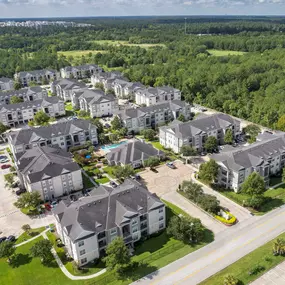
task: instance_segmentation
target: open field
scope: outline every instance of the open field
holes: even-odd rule
[[[67,57],[70,56],[75,57],[79,57],[89,55],[89,53],[95,54],[101,52],[99,53],[103,53],[107,51],[97,50],[75,50],[73,51],[58,51],[59,56],[60,55],[63,55]]]
[[[106,45],[104,44],[112,45],[121,46],[119,45],[130,46],[138,46],[142,48],[148,48],[160,46],[160,47],[164,47],[166,45],[162,44],[145,44],[147,43],[141,44],[134,44],[130,43],[127,41],[122,41],[104,40],[95,40],[92,42],[99,44]]]
[[[275,239],[257,249],[253,251],[244,257],[239,260],[218,273],[209,278],[199,285],[218,285],[223,284],[223,280],[225,275],[230,274],[234,276],[240,280],[239,285],[248,284],[263,274],[270,269],[277,265],[281,262],[285,260],[285,256],[274,256],[272,253],[272,249]],[[258,273],[250,275],[249,272],[253,270],[256,266],[260,266],[261,270]],[[277,238],[285,238],[285,234],[283,233]]]
[[[206,50],[213,56],[222,56],[237,55],[243,55],[247,53],[245,52],[238,51],[224,50],[218,50],[212,49],[210,50]]]

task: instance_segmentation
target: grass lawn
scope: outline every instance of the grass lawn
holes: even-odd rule
[[[139,47],[148,49],[148,48],[160,46],[161,47],[165,47],[165,45],[163,44],[145,44],[147,43],[141,44],[134,44],[127,42],[129,41],[125,41],[107,40],[94,40],[95,43],[104,45],[104,44],[120,46],[120,45],[129,46],[139,46]]]
[[[103,177],[99,179],[96,179],[95,182],[99,184],[104,184],[109,182],[111,180],[107,177]]]
[[[74,50],[72,51],[58,51],[59,56],[60,55],[63,55],[67,57],[70,56],[75,57],[88,56],[90,52],[91,54],[92,52],[92,56],[93,55],[100,52],[101,53],[103,53],[107,51],[97,50]]]
[[[27,240],[28,240],[44,231],[45,229],[45,227],[41,227],[39,228],[31,229],[28,235],[26,232],[25,232],[18,237],[15,243],[15,244],[19,244]]]
[[[115,178],[115,175],[114,177],[112,170],[113,172],[113,167],[109,166],[104,167],[102,168],[104,172],[108,174],[111,178]]]
[[[164,151],[165,151],[164,147],[158,142],[160,141],[147,141],[150,142],[153,146],[154,147],[159,150]]]
[[[73,111],[72,103],[70,102],[66,102],[65,105],[65,110],[68,111]]]
[[[86,177],[83,173],[82,176],[84,189],[86,189],[94,187],[94,184],[90,181],[88,177]]]
[[[282,182],[282,177],[276,177],[272,176],[274,177],[270,177],[270,181],[269,185],[272,186],[276,185]]]
[[[223,280],[225,275],[229,274],[233,275],[240,280],[240,284],[248,284],[256,279],[270,269],[277,265],[281,262],[285,260],[285,256],[273,256],[272,251],[273,244],[275,239],[257,249],[247,255],[239,260],[218,273],[209,278],[199,285],[218,285],[223,284]],[[257,265],[264,267],[264,270],[255,275],[248,275],[249,270],[253,269]],[[285,238],[285,232],[277,238]]]
[[[246,52],[237,51],[225,50],[218,50],[213,49],[209,50],[206,50],[213,56],[221,56],[242,55],[246,54]]]

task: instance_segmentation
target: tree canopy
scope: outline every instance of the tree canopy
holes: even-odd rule
[[[31,255],[34,257],[40,257],[43,264],[49,263],[52,259],[53,257],[51,252],[52,246],[51,242],[49,240],[45,239],[41,240],[40,240],[33,245],[30,249]]]
[[[41,110],[37,112],[34,116],[34,121],[35,125],[47,125],[50,119],[50,117],[43,111]]]
[[[34,192],[27,192],[22,194],[15,203],[15,206],[19,208],[31,207],[36,208],[41,202],[41,198],[40,194],[36,191]]]
[[[246,179],[243,183],[241,189],[241,191],[251,196],[258,195],[262,195],[266,190],[264,179],[260,174],[256,172],[252,172]]]
[[[206,140],[205,145],[205,149],[209,152],[213,152],[216,148],[217,150],[218,142],[217,144],[217,139],[213,136],[209,136]]]
[[[195,149],[191,146],[187,145],[183,145],[180,149],[180,153],[184,156],[193,156],[197,155],[197,150]]]
[[[13,104],[20,103],[24,102],[24,100],[17,96],[12,96],[10,99],[10,103]]]
[[[224,142],[227,144],[232,144],[233,142],[233,134],[232,130],[228,129],[228,131],[227,129],[224,137]]]
[[[199,171],[199,178],[200,178],[204,181],[209,183],[213,182],[216,178],[218,174],[219,165],[214,161],[216,160],[210,159],[211,160],[202,164],[201,165]]]

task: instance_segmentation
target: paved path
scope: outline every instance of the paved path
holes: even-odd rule
[[[48,229],[45,230],[39,234],[23,242],[19,244],[16,244],[15,247],[18,247],[26,244],[36,239],[41,236],[44,236],[42,235],[48,231],[50,230]]]
[[[285,283],[285,261],[274,268],[270,270],[263,275],[260,278],[249,284],[254,285],[284,285]]]
[[[137,285],[179,285],[194,285],[198,284],[209,277],[223,269],[264,244],[273,239],[285,231],[285,205],[263,216],[253,217],[240,223],[217,236],[215,241],[208,245],[180,259],[133,283]]]

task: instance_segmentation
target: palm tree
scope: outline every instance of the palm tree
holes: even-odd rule
[[[273,246],[273,254],[276,255],[283,255],[285,252],[285,243],[284,239],[276,239]]]
[[[224,278],[224,285],[237,285],[239,281],[237,278],[232,275],[228,274],[230,275],[226,275]]]

